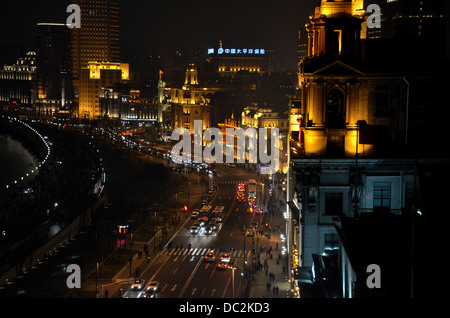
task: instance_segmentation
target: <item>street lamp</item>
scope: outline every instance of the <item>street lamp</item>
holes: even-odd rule
[[[235,298],[235,290],[234,292],[235,287],[233,286],[235,286],[234,281],[234,275],[235,271],[237,268],[235,264],[234,263],[230,266],[228,266],[225,268],[232,270],[232,298]]]

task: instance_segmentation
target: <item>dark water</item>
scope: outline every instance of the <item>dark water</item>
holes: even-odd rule
[[[18,141],[9,135],[0,134],[0,192],[6,188],[6,185],[12,185],[15,180],[22,182],[20,177],[24,177],[24,181],[30,179],[26,177],[27,172],[31,176],[31,170],[35,168],[38,164],[38,159]]]

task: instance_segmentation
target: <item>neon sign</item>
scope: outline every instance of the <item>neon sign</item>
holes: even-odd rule
[[[245,55],[264,55],[265,53],[265,49],[249,49],[245,48],[243,49],[229,48],[218,48],[216,53],[220,55],[225,54],[231,54],[240,55],[244,54]],[[216,52],[214,48],[209,48],[208,51],[208,55],[213,54]]]

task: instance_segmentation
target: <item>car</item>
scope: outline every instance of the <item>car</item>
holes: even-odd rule
[[[155,298],[157,292],[159,288],[159,282],[157,281],[152,281],[147,284],[142,293],[140,293],[139,298]]]
[[[230,262],[231,259],[229,254],[228,253],[224,253],[221,257],[221,262]]]
[[[229,265],[228,262],[219,261],[217,265],[218,269],[224,269],[228,268]]]
[[[212,234],[213,230],[212,230],[211,226],[206,226],[204,232],[207,236],[208,235]]]
[[[205,261],[210,262],[214,262],[216,258],[214,254],[214,251],[210,251],[206,256],[205,254]]]
[[[211,219],[210,223],[209,221],[209,226],[210,226],[212,230],[216,230],[218,226],[218,223],[216,219],[214,218],[215,219]]]
[[[191,219],[198,219],[199,216],[199,212],[197,211],[193,211],[191,214]]]
[[[140,278],[136,278],[138,279],[135,279],[131,286],[131,289],[134,290],[139,290],[143,289],[145,282],[145,280]]]
[[[208,225],[208,219],[205,215],[204,217],[199,218],[199,222],[198,222],[200,227],[204,227]]]
[[[196,225],[194,224],[191,228],[191,234],[197,234],[199,229],[198,225]]]
[[[159,282],[157,281],[151,281],[146,285],[145,290],[153,289],[151,290],[157,291],[159,288]]]
[[[144,290],[141,294],[140,292],[139,298],[155,298],[156,294],[156,291],[152,289],[147,289],[149,290]]]

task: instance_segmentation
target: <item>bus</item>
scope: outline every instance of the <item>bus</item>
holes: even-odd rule
[[[199,212],[200,216],[204,216],[208,214],[212,207],[213,206],[207,205],[205,206],[203,206],[200,210]]]
[[[214,210],[213,211],[213,215],[219,215],[219,217],[222,213],[224,209],[224,206],[216,206]]]
[[[257,184],[255,179],[250,179],[248,183],[249,183],[248,188],[248,198],[252,198],[254,199],[256,198],[256,194]]]

